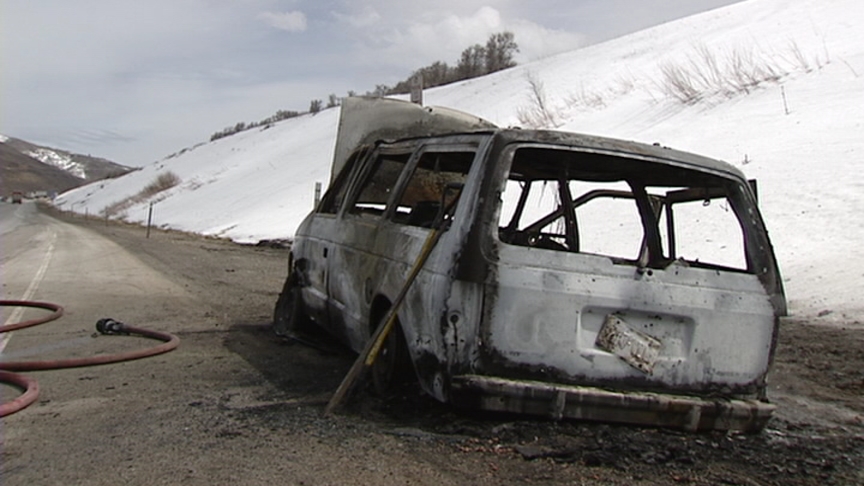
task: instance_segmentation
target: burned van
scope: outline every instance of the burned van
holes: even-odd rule
[[[463,407],[567,418],[677,427],[689,430],[760,430],[775,409],[766,399],[766,377],[776,345],[778,317],[785,314],[785,297],[769,238],[757,207],[755,185],[729,164],[663,147],[564,132],[504,129],[464,114],[391,100],[348,98],[343,105],[331,184],[318,206],[299,226],[291,251],[289,274],[275,311],[276,332],[289,333],[314,322],[359,352],[399,296],[419,254],[428,255],[398,307],[396,324],[371,372],[375,388],[384,389],[405,370],[410,370],[427,394]]]

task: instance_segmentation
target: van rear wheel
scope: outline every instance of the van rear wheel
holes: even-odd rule
[[[391,393],[409,381],[413,375],[413,367],[407,347],[404,335],[400,325],[397,321],[381,347],[380,351],[370,369],[372,388],[375,394],[382,397]],[[384,325],[385,316],[378,325]]]

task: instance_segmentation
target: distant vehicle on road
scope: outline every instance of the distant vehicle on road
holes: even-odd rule
[[[23,200],[23,195],[20,191],[15,191],[14,193],[13,191],[11,198],[11,202],[14,204],[21,204]]]

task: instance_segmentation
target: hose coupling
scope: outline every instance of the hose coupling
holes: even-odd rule
[[[123,323],[115,320],[111,318],[103,318],[97,321],[96,326],[97,331],[103,334],[109,335],[116,334],[128,334],[125,328],[127,326]]]

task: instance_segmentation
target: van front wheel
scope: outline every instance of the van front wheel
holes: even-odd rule
[[[303,308],[302,300],[300,294],[300,289],[296,278],[293,273],[286,280],[283,290],[278,299],[274,310],[273,325],[274,332],[280,336],[287,336],[297,332],[303,332],[308,330],[310,321]]]
[[[400,385],[404,385],[413,375],[413,367],[402,330],[400,325],[397,321],[383,344],[378,355],[371,367],[370,372],[373,390],[377,396],[385,396],[397,389]],[[378,325],[384,325],[384,317]]]

